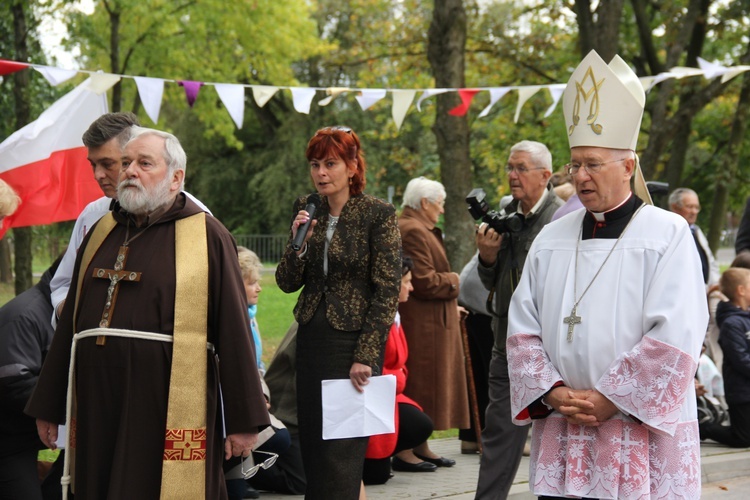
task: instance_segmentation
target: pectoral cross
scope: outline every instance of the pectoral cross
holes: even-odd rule
[[[574,326],[581,323],[582,318],[576,315],[576,311],[577,305],[574,305],[571,312],[570,316],[564,318],[562,322],[568,325],[567,341],[572,343]]]
[[[99,324],[100,328],[107,328],[110,324],[121,281],[128,281],[135,282],[140,281],[141,273],[129,271],[123,269],[127,260],[129,247],[123,245],[119,249],[114,269],[95,268],[93,271],[93,278],[109,279],[110,283],[107,292],[107,297],[101,320]],[[101,346],[105,345],[106,340],[104,336],[98,336],[96,344]]]

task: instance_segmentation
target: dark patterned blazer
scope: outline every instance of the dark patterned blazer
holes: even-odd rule
[[[291,293],[303,287],[294,310],[295,319],[303,326],[311,320],[321,300],[325,300],[326,316],[330,325],[336,329],[360,334],[352,360],[377,369],[380,362],[388,332],[397,310],[401,278],[401,239],[394,207],[386,202],[365,193],[350,198],[343,208],[328,251],[328,275],[324,275],[323,266],[326,230],[329,219],[329,206],[325,196],[315,216],[318,221],[302,259],[291,248],[292,237],[291,232],[285,252],[276,270],[276,283],[284,292]],[[306,196],[295,201],[293,217],[306,206]]]

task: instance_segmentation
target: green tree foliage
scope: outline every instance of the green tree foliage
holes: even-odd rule
[[[302,0],[255,0],[251,1],[195,0],[98,0],[93,14],[86,14],[68,5],[69,32],[68,47],[78,47],[83,55],[82,66],[122,74],[149,76],[171,79],[250,84],[300,85],[294,76],[294,63],[306,57],[325,51],[330,48],[318,39],[310,15],[310,5]],[[193,117],[204,124],[206,139],[220,138],[233,147],[243,147],[234,137],[234,124],[219,102],[215,92],[205,87],[196,101]],[[166,84],[164,107],[185,108],[184,90],[173,84]],[[129,79],[123,82],[123,109],[140,110],[135,83]],[[173,127],[173,123],[161,123],[160,126]],[[113,32],[113,19],[119,23]]]
[[[289,86],[426,89],[436,86],[427,58],[428,31],[432,17],[432,3],[415,0],[225,0],[97,0],[93,14],[68,12],[69,45],[81,48],[81,67],[134,75],[206,81]],[[368,163],[368,192],[385,198],[392,185],[397,206],[408,179],[420,175],[441,179],[433,128],[437,98],[422,101],[420,113],[413,104],[400,130],[392,123],[390,95],[363,113],[352,92],[344,93],[324,108],[315,104],[326,95],[318,91],[309,115],[295,112],[289,91],[282,90],[261,109],[247,92],[244,128],[237,130],[211,87],[203,87],[193,110],[186,106],[183,89],[167,82],[159,127],[174,131],[183,140],[189,155],[187,188],[202,199],[227,226],[235,232],[286,233],[294,197],[313,190],[303,149],[317,127],[344,123],[359,132]],[[585,48],[593,45],[604,51],[615,49],[642,76],[655,75],[673,66],[691,64],[696,55],[728,65],[738,65],[747,50],[749,1],[687,0],[629,0],[608,2],[583,0],[467,0],[466,86],[474,88],[565,83]],[[673,118],[692,93],[705,96],[693,115],[680,175],[681,183],[697,190],[705,207],[700,223],[707,224],[715,180],[738,101],[741,77],[723,86],[696,77],[663,82],[649,92],[639,148],[640,155],[653,154],[647,168],[652,179],[662,181],[677,150],[671,137],[658,147],[650,145],[658,134],[673,134]],[[510,191],[503,168],[511,145],[525,138],[547,143],[558,169],[570,158],[561,107],[548,117],[543,116],[552,102],[545,89],[528,100],[515,123],[517,93],[511,90],[484,119],[477,116],[490,100],[486,92],[477,95],[467,117],[471,134],[471,175],[476,186],[485,188],[493,204]],[[133,80],[122,82],[122,108],[138,111],[144,124],[151,125],[139,103]],[[729,197],[728,210],[739,212],[747,193],[741,167]],[[748,162],[746,146],[739,153],[739,165]],[[120,48],[114,66],[111,51],[113,45]],[[113,39],[113,12],[120,22]],[[56,7],[69,7],[73,2],[56,1]]]

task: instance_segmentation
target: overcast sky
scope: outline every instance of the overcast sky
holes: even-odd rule
[[[65,50],[61,45],[61,41],[67,34],[67,29],[61,19],[61,12],[57,11],[54,15],[48,15],[42,18],[40,29],[40,39],[43,49],[48,56],[56,58],[57,62],[53,65],[66,69],[82,69],[78,63],[74,60],[79,54],[78,52],[72,53]],[[94,5],[93,0],[80,0],[73,4],[74,8],[91,13],[94,9]]]

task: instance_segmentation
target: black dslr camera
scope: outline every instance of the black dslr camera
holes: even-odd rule
[[[474,188],[467,196],[468,209],[473,219],[478,220],[480,219],[487,224],[498,233],[517,232],[523,228],[524,221],[524,217],[518,213],[502,214],[494,210],[490,210],[485,198],[485,191],[481,188]]]

